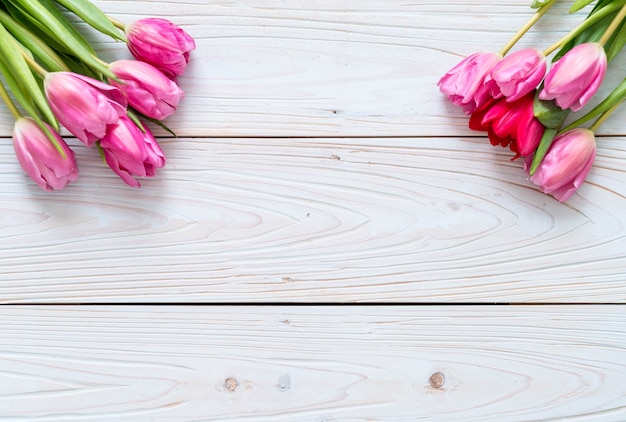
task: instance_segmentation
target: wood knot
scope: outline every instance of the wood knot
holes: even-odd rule
[[[230,377],[226,379],[224,383],[224,387],[227,391],[232,392],[234,392],[238,386],[238,383],[236,379],[231,377]]]
[[[435,372],[437,373],[432,374],[429,379],[429,386],[435,389],[441,389],[443,386],[445,382],[445,378],[444,374],[440,372]]]

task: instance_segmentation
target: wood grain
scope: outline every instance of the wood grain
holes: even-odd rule
[[[519,161],[510,162],[511,153],[474,138],[238,139],[170,139],[162,143],[169,158],[167,167],[138,190],[127,187],[102,164],[95,150],[76,147],[82,174],[78,182],[59,194],[46,194],[24,176],[15,161],[3,162],[0,183],[3,188],[0,239],[0,301],[6,303],[164,302],[420,302],[621,302],[626,299],[625,268],[626,187],[622,181],[626,158],[620,138],[602,138],[595,167],[584,187],[565,205],[539,192],[526,178]],[[0,157],[8,157],[10,146],[0,146]]]
[[[410,420],[481,421],[621,421],[626,413],[626,308],[617,306],[581,306],[467,307],[91,307],[16,307],[0,307],[0,378],[0,416],[1,420],[188,421],[406,421]]]
[[[179,79],[187,95],[178,113],[167,121],[181,136],[288,136],[464,136],[469,134],[466,117],[446,101],[436,88],[436,81],[464,56],[479,50],[498,51],[518,28],[532,15],[528,0],[503,0],[496,5],[474,0],[457,0],[450,2],[408,2],[401,0],[367,0],[356,3],[349,0],[265,0],[195,1],[181,0],[159,1],[95,1],[104,11],[126,22],[150,15],[170,18],[187,30],[198,42],[187,74]],[[561,2],[521,42],[520,47],[531,46],[544,49],[580,22],[585,14],[568,15],[569,2]],[[130,57],[124,44],[111,42],[86,28],[81,30],[92,42],[106,61]],[[626,134],[622,122],[626,116],[623,109],[601,129],[604,134]],[[626,58],[620,56],[602,91],[607,92],[622,79]],[[0,113],[0,135],[10,135],[13,122],[9,113]]]

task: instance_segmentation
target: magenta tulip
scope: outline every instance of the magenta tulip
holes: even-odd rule
[[[123,116],[114,124],[109,126],[107,133],[100,142],[106,162],[113,171],[128,185],[134,187],[139,187],[140,183],[132,176],[143,177],[152,177],[156,175],[156,169],[163,167],[165,163],[165,157],[154,137],[147,127],[143,127],[144,131],[140,130],[130,118]]]
[[[582,184],[587,176],[595,159],[596,145],[594,133],[590,130],[585,128],[577,128],[569,131],[555,138],[551,146],[536,171],[530,178],[532,182],[539,186],[542,192],[553,195],[558,201],[563,202],[570,198]],[[532,157],[526,161],[527,172]]]
[[[501,61],[494,66],[489,75],[485,78],[485,83],[494,98],[505,97],[507,101],[512,102],[535,90],[543,79],[546,71],[546,57],[540,52],[532,48],[528,48],[513,53],[507,56]]]
[[[178,85],[149,63],[133,60],[121,60],[111,63],[109,68],[123,83],[112,80],[108,82],[117,87],[126,95],[129,105],[144,115],[154,119],[161,120],[174,113],[179,102],[185,95]]]
[[[607,67],[607,58],[604,48],[598,43],[590,42],[578,45],[573,48],[557,61],[545,78],[544,87],[539,96],[543,100],[555,100],[557,105],[563,109],[569,108],[573,111],[579,111],[593,97],[603,81]]]
[[[168,20],[159,18],[149,18],[136,21],[126,26],[126,32],[129,49],[135,58],[153,65],[169,77],[173,78],[184,73],[189,60],[189,53],[196,48],[193,38],[182,29]]]
[[[493,68],[501,59],[501,55],[491,52],[481,52],[470,55],[464,59],[449,71],[439,80],[438,85],[442,93],[446,95],[453,104],[462,107],[466,114],[472,113],[486,103],[492,98],[487,88],[484,84],[485,79]]]
[[[12,136],[15,152],[19,162],[30,177],[42,188],[47,191],[64,188],[69,182],[78,179],[78,171],[74,153],[67,145],[60,135],[53,130],[50,126],[46,125],[64,152],[66,157],[63,157],[43,131],[31,117],[22,117],[16,121]]]
[[[94,142],[106,135],[107,125],[116,123],[120,116],[126,116],[127,100],[118,88],[85,76],[70,72],[53,72],[47,74],[44,81],[44,86],[47,99],[53,112],[61,124],[66,127],[69,131],[88,146],[92,146]]]

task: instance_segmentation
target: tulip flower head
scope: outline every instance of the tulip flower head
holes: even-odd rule
[[[450,70],[439,80],[438,85],[441,92],[447,96],[452,103],[463,108],[466,114],[471,114],[490,100],[491,96],[487,88],[484,84],[485,79],[494,66],[501,60],[501,55],[491,52],[479,52],[468,56]]]
[[[543,89],[538,97],[543,100],[555,100],[556,104],[563,109],[569,108],[573,111],[579,111],[592,98],[602,83],[607,69],[607,57],[603,46],[593,41],[575,46],[556,62],[546,76]]]
[[[46,125],[59,144],[65,154],[64,158],[48,138],[45,133],[31,117],[22,117],[16,121],[12,136],[15,152],[19,162],[30,177],[42,188],[47,191],[61,189],[78,178],[78,171],[74,153],[67,145],[60,135],[53,130],[50,126]]]
[[[120,116],[126,116],[127,101],[122,92],[116,87],[103,83],[92,78],[71,72],[53,72],[47,74],[44,80],[44,87],[46,96],[53,112],[61,124],[80,140],[88,146],[92,146],[96,141],[104,136],[108,125],[116,123]]]
[[[577,128],[569,131],[555,138],[550,148],[537,169],[529,179],[534,183],[546,194],[552,194],[558,201],[563,202],[570,198],[582,184],[586,178],[594,162],[596,151],[596,145],[594,133],[590,130],[585,128]],[[530,159],[526,161],[526,170],[528,171]]]
[[[521,98],[530,92],[535,90],[544,77],[546,70],[546,58],[542,53],[535,49],[531,48],[527,48],[508,55],[501,61],[495,65],[485,80],[486,85],[494,98],[505,97],[507,101],[512,102]]]
[[[110,64],[109,68],[122,83],[113,80],[109,81],[111,85],[118,87],[127,97],[129,105],[144,115],[157,120],[162,120],[174,113],[179,102],[185,95],[178,85],[149,63],[132,60],[119,60]]]
[[[196,48],[193,38],[182,29],[168,20],[159,18],[149,18],[136,21],[126,26],[126,32],[129,50],[137,60],[143,61],[151,64],[171,78],[183,74],[189,61],[189,53]]]
[[[537,147],[546,128],[534,117],[533,110],[534,92],[530,92],[521,98],[513,102],[509,102],[504,98],[494,100],[489,104],[471,115],[469,125],[472,130],[487,131],[491,144],[510,148],[517,155],[513,158],[531,155]]]
[[[109,126],[107,133],[100,142],[101,147],[107,164],[128,185],[134,187],[140,187],[140,183],[132,176],[143,177],[152,177],[156,175],[156,169],[163,167],[165,163],[165,157],[154,137],[147,127],[143,126],[144,132],[129,118],[123,115],[115,124]]]

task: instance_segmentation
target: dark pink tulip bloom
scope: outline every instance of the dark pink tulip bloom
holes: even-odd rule
[[[533,104],[535,91],[531,91],[516,101],[510,102],[503,98],[496,100],[472,114],[469,123],[470,130],[487,131],[489,139],[492,145],[508,146],[512,151],[516,153],[515,157],[532,155],[537,147],[543,135],[545,128],[533,114]]]
[[[120,176],[125,183],[133,187],[137,187],[141,184],[132,176],[143,177],[152,177],[156,175],[156,169],[163,167],[165,163],[165,156],[148,128],[144,126],[145,133],[141,131],[130,118],[123,116],[114,124],[109,126],[107,133],[100,142],[106,162],[113,171]]]
[[[61,189],[78,178],[78,171],[74,153],[67,145],[60,135],[49,126],[48,127],[66,155],[62,156],[35,121],[29,117],[21,117],[15,124],[12,138],[16,155],[20,164],[31,178],[42,188],[47,191]]]
[[[502,59],[500,55],[492,52],[480,52],[470,55],[464,59],[449,71],[439,80],[438,85],[442,93],[446,95],[453,104],[462,107],[466,114],[470,114],[492,99],[488,89],[484,84],[485,79],[494,66]]]
[[[129,49],[136,59],[153,65],[169,77],[173,78],[183,74],[189,61],[189,53],[196,48],[193,38],[182,29],[168,20],[159,18],[149,18],[138,20],[126,26],[126,32]]]
[[[120,60],[112,63],[109,68],[123,83],[112,80],[108,82],[117,87],[126,95],[129,105],[144,115],[154,119],[161,120],[174,113],[179,102],[185,95],[178,85],[149,63],[133,60]]]
[[[558,201],[563,202],[570,198],[583,183],[587,176],[595,159],[596,145],[594,133],[590,130],[585,128],[578,128],[569,131],[555,138],[550,148],[539,166],[530,179],[534,183],[546,194],[552,194]],[[527,172],[533,157],[528,157],[526,166]]]
[[[47,99],[53,112],[61,124],[80,140],[89,146],[104,136],[108,125],[116,123],[120,116],[126,116],[127,100],[118,88],[85,76],[71,72],[53,72],[46,75],[44,82],[44,86]]]
[[[490,73],[486,78],[485,82],[491,93],[494,98],[505,97],[507,101],[512,102],[535,90],[543,79],[546,71],[546,57],[540,52],[532,48],[528,48],[513,53],[507,56],[501,61],[494,66]]]
[[[569,108],[573,111],[579,111],[593,97],[603,81],[607,67],[607,59],[604,48],[598,43],[590,42],[578,45],[573,48],[557,61],[545,78],[544,87],[539,96],[543,100],[555,100],[557,105],[563,109]]]

